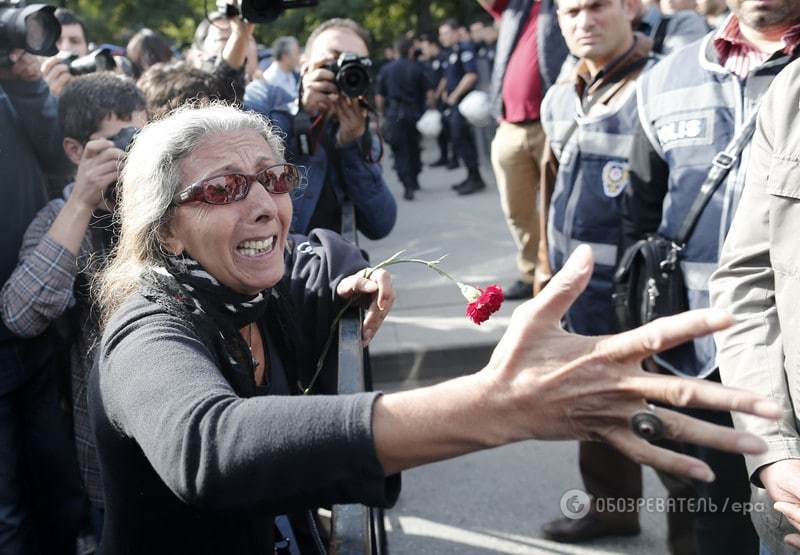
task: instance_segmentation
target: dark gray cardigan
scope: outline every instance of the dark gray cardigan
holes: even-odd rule
[[[116,312],[104,332],[97,367],[91,379],[89,401],[106,492],[106,521],[100,554],[214,553],[244,554],[272,552],[272,516],[321,505],[356,502],[374,506],[391,506],[399,495],[399,476],[385,478],[374,448],[371,423],[372,407],[378,392],[343,396],[262,396],[239,398],[220,372],[216,353],[201,341],[190,324],[137,293]],[[321,233],[309,244],[297,244],[289,265],[289,286],[310,350],[317,350],[336,309],[333,292],[339,280],[367,265],[359,251],[330,233]],[[298,369],[305,376],[310,369]]]

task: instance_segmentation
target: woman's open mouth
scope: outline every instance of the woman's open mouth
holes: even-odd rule
[[[247,240],[240,243],[236,248],[237,253],[243,256],[250,257],[259,257],[272,251],[274,247],[276,239],[274,235],[268,238],[256,240]]]

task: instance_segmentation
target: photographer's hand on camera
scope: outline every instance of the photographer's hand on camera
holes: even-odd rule
[[[363,107],[358,99],[349,97],[341,93],[335,81],[335,74],[325,67],[320,67],[335,61],[335,59],[325,59],[314,67],[304,72],[302,79],[302,102],[304,110],[311,116],[321,116],[334,115],[339,123],[339,129],[337,135],[337,144],[341,146],[346,145],[360,138],[366,131],[367,111]]]
[[[51,94],[56,97],[60,96],[65,86],[73,79],[73,75],[70,73],[68,65],[64,63],[58,56],[54,56],[45,59],[41,66],[41,73],[50,90]]]
[[[332,60],[325,60],[315,67],[308,67],[303,71],[302,82],[302,102],[303,108],[310,116],[325,115],[329,113],[334,107],[340,96],[337,85],[334,80],[335,76],[333,72],[323,67],[319,67]]]
[[[75,179],[75,186],[70,198],[75,200],[81,207],[90,211],[101,206],[104,199],[103,195],[108,187],[118,179],[120,166],[120,162],[124,155],[123,151],[115,147],[109,139],[96,139],[88,142],[85,146]]]
[[[123,151],[115,147],[113,142],[107,139],[94,139],[86,143],[78,167],[74,187],[67,201],[48,231],[48,236],[77,256],[92,214],[97,208],[112,209],[105,203],[104,194],[109,186],[116,182],[119,176],[120,162],[124,155]]]
[[[361,105],[359,99],[349,98],[341,94],[334,105],[334,109],[339,123],[339,128],[337,136],[337,144],[341,146],[349,144],[363,136],[366,131],[366,120],[367,112]]]
[[[42,78],[42,74],[40,68],[39,58],[32,54],[20,49],[12,51],[9,55],[9,59],[14,63],[9,67],[0,67],[0,80],[13,80],[36,81]]]

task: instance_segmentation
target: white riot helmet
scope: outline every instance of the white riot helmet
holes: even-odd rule
[[[487,127],[492,121],[489,96],[486,92],[477,90],[469,93],[464,97],[458,105],[458,110],[467,121],[472,125],[476,127]]]
[[[419,119],[416,124],[417,129],[423,136],[428,137],[435,138],[439,136],[442,130],[442,114],[437,110],[433,109],[429,109]]]

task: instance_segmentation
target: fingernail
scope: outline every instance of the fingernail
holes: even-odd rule
[[[755,436],[748,435],[739,439],[736,445],[737,450],[744,453],[754,454],[766,452],[767,448],[767,444],[761,439]]]
[[[714,481],[715,477],[714,473],[710,469],[706,467],[699,466],[697,467],[692,467],[689,474],[694,479],[706,482],[710,482]]]
[[[783,417],[783,410],[780,405],[772,401],[765,400],[757,402],[754,406],[754,410],[758,415],[769,418],[777,419]]]

